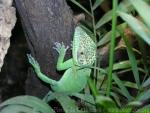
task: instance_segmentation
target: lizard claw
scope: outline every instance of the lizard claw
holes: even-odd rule
[[[52,48],[54,49],[59,53],[60,53],[61,45],[61,43],[56,42],[54,43],[55,47]]]
[[[32,54],[27,54],[28,59],[30,64],[36,69],[40,69],[40,67],[38,63],[31,55]]]
[[[52,48],[55,49],[60,55],[60,52],[66,52],[69,48],[69,46],[66,46],[66,48],[63,42],[61,43],[56,42],[54,43],[55,47]]]

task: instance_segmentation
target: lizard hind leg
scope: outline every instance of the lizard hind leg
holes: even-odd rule
[[[69,46],[65,46],[63,42],[62,43],[56,42],[53,44],[56,45],[52,48],[54,49],[60,54],[62,54],[63,53],[64,55],[69,48]]]
[[[32,54],[27,54],[27,55],[29,62],[33,67],[37,75],[40,79],[46,83],[53,85],[55,85],[57,82],[56,81],[49,78],[41,72],[40,67],[38,63],[31,55]]]

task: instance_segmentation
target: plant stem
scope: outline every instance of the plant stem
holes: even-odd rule
[[[90,1],[90,5],[92,17],[92,22],[94,35],[95,39],[94,38],[95,44],[97,42],[96,37],[96,32],[95,21],[94,12],[92,6],[92,2],[93,1],[89,0]]]
[[[114,56],[115,40],[116,32],[116,25],[117,19],[117,15],[116,11],[117,13],[117,8],[118,0],[113,0],[113,5],[112,20],[112,30],[111,45],[109,57],[109,64],[108,77],[107,90],[106,95],[109,96],[110,94],[112,82],[112,72],[113,68]]]
[[[90,4],[91,13],[92,17],[92,23],[94,36],[94,41],[97,45],[96,33],[95,20],[94,13],[92,5],[92,1],[90,0],[89,0]],[[95,77],[94,81],[95,85],[97,80],[95,79],[97,79],[96,70],[97,69],[94,69],[94,77],[95,75],[94,79]],[[95,68],[97,65],[97,61],[95,61],[94,66]]]
[[[98,96],[98,91],[91,78],[90,79],[89,77],[88,82],[89,85],[94,98],[96,98],[97,94]]]

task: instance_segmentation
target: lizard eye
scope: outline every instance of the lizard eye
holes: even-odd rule
[[[81,52],[79,53],[82,55],[85,53]]]

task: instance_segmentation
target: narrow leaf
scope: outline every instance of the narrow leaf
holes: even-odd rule
[[[55,96],[57,100],[61,105],[62,106],[64,111],[66,112],[64,113],[80,113],[80,111],[79,111],[77,106],[76,105],[75,101],[69,97],[70,96],[59,94],[61,95],[58,94],[56,95]]]
[[[150,45],[150,30],[141,22],[132,16],[126,13],[118,11],[118,13],[123,20],[127,22],[134,32],[136,32],[146,43]]]
[[[129,43],[128,39],[124,34],[123,30],[121,29],[119,30],[118,28],[118,30],[120,33],[126,45],[128,55],[130,63],[131,63],[131,67],[135,80],[138,87],[139,89],[140,87],[140,81],[139,74],[138,70],[137,63],[135,56],[132,50],[131,44]]]
[[[139,110],[135,113],[150,113],[150,104],[146,105],[140,109],[137,109]]]
[[[101,106],[110,113],[114,113],[114,111],[112,110],[118,111],[118,109],[115,103],[111,98],[104,96],[98,96],[97,95],[96,100],[97,105]]]
[[[145,92],[143,92],[139,98],[139,101],[142,101],[150,99],[150,89]]]
[[[94,105],[95,103],[93,96],[89,94],[87,94],[75,93],[77,94],[73,94],[73,96],[77,97],[85,101]]]
[[[96,26],[96,29],[99,29],[100,28],[105,24],[112,20],[112,10],[109,11],[102,16],[102,18],[99,18],[101,19],[97,22]],[[120,10],[126,12],[130,12],[134,9],[131,7],[131,4],[128,4],[130,3],[125,0],[121,2],[120,3],[118,6],[118,10]]]
[[[112,33],[112,31],[108,31],[110,32],[107,32],[104,36],[97,44],[97,46],[102,46],[110,41]],[[123,23],[119,25],[118,24],[117,29],[124,29],[128,26],[127,25],[126,23]],[[116,37],[117,39],[120,35],[120,32],[119,34],[117,30],[116,33]]]
[[[96,110],[95,101],[93,96],[89,94],[85,94],[77,93],[72,95],[82,100],[83,101],[84,101],[85,108],[87,108],[87,111],[92,112],[96,112]]]
[[[105,14],[101,19],[97,22],[95,27],[97,28],[95,29],[98,29],[103,25],[110,21],[112,18],[112,10],[111,10],[106,13]]]
[[[118,94],[114,92],[111,92],[110,94],[114,99],[116,103],[119,107],[121,107],[121,103],[120,98]]]
[[[127,12],[131,12],[134,8],[132,6],[130,2],[127,1],[129,0],[124,0],[119,4],[118,9],[120,11]]]
[[[18,105],[27,106],[33,109],[35,109],[40,112],[43,113],[54,113],[53,109],[46,103],[43,101],[35,97],[31,96],[19,96],[12,98],[5,101],[1,104],[0,103],[0,108],[1,108],[8,105]]]
[[[96,0],[94,4],[92,9],[95,10],[99,5],[100,7],[101,3],[105,0]]]
[[[149,85],[150,85],[150,76],[143,84],[142,86],[145,87]]]
[[[90,12],[86,9],[80,4],[75,0],[70,0],[70,1],[79,7],[84,11],[90,16],[92,17]]]
[[[123,84],[127,87],[131,88],[138,89],[137,84],[129,81],[123,81]]]
[[[130,2],[138,12],[145,22],[149,27],[150,29],[150,15],[149,10],[150,12],[150,7],[147,3],[142,0],[129,0]]]
[[[32,109],[29,107],[21,105],[7,105],[9,106],[4,106],[0,111],[0,113],[33,113],[33,109]],[[36,113],[37,113],[37,112],[36,111]]]
[[[138,101],[134,101],[130,102],[126,105],[129,107],[138,107],[142,105],[142,102]]]
[[[122,61],[118,63],[115,63],[113,67],[113,70],[126,69],[131,67],[130,62],[129,60],[125,61]]]
[[[113,74],[112,78],[113,76],[113,79],[118,86],[121,90],[122,94],[130,101],[132,100],[132,97],[129,93],[127,89],[124,85],[122,81],[118,78],[116,74]]]

